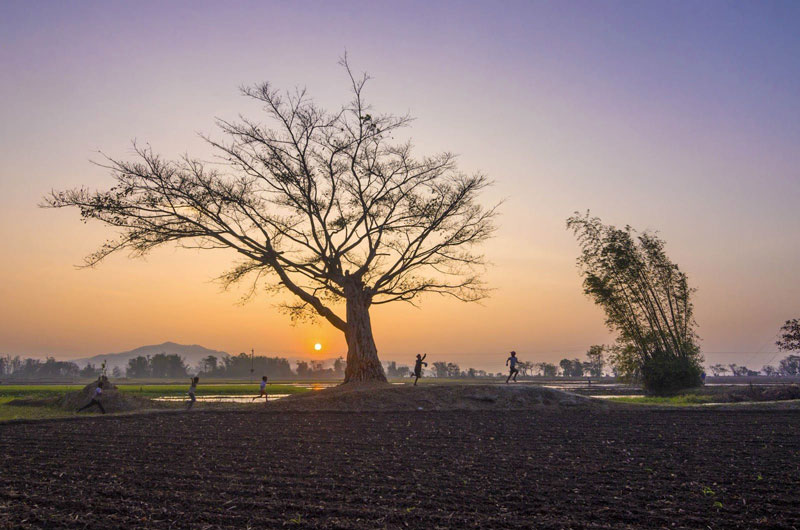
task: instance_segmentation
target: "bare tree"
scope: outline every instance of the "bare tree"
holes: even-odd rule
[[[106,164],[117,184],[107,191],[93,192],[83,189],[53,192],[45,199],[45,207],[79,207],[83,219],[96,219],[120,230],[120,234],[86,259],[93,266],[112,253],[125,250],[139,256],[158,246],[173,242],[189,248],[234,250],[240,257],[238,264],[221,278],[227,286],[248,278],[253,292],[259,283],[292,293],[297,301],[283,306],[294,319],[319,315],[344,333],[348,346],[345,382],[386,380],[372,332],[370,306],[398,301],[414,303],[423,292],[447,295],[463,301],[477,301],[488,294],[480,275],[485,261],[474,248],[493,234],[496,207],[484,208],[476,199],[490,183],[485,175],[460,173],[450,152],[414,159],[411,144],[394,142],[392,135],[409,124],[410,117],[376,113],[362,98],[368,76],[355,76],[344,58],[341,63],[348,74],[353,99],[334,113],[319,108],[302,89],[282,94],[266,83],[242,89],[242,93],[263,105],[268,125],[242,117],[236,122],[217,120],[228,140],[205,139],[219,153],[222,165],[186,157],[168,162],[147,147],[134,146],[138,159],[129,162],[108,157]]]

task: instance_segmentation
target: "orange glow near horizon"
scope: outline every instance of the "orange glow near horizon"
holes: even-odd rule
[[[187,11],[176,3],[48,3],[0,2],[0,100],[6,102],[0,128],[0,355],[84,357],[170,341],[227,351],[320,360],[347,355],[343,333],[324,321],[292,323],[278,308],[291,295],[260,292],[249,302],[240,303],[247,286],[224,291],[214,279],[234,266],[236,255],[162,247],[141,260],[115,255],[92,270],[74,268],[114,232],[96,223],[81,224],[77,212],[36,208],[47,191],[82,187],[106,190],[113,184],[106,170],[88,162],[102,160],[98,150],[120,159],[131,158],[130,139],[148,143],[168,160],[187,154],[208,161],[215,156],[197,132],[225,141],[213,118],[262,120],[261,110],[240,96],[236,87],[264,81],[281,90],[303,85],[321,108],[336,109],[349,98],[347,81],[336,59],[346,49],[354,69],[371,73],[365,96],[377,111],[415,117],[408,131],[419,158],[444,151],[457,152],[460,171],[484,173],[496,181],[482,199],[487,206],[502,201],[496,236],[482,249],[491,265],[484,278],[493,291],[478,305],[430,295],[416,308],[402,302],[372,307],[371,316],[380,359],[410,366],[416,353],[474,368],[500,371],[511,349],[523,360],[536,362],[581,357],[592,344],[611,343],[602,312],[584,296],[575,263],[579,247],[563,223],[574,212],[589,209],[606,223],[660,231],[670,256],[696,286],[695,315],[707,364],[735,363],[755,369],[776,360],[773,337],[784,320],[800,316],[800,215],[800,129],[797,13],[742,3],[734,10],[690,3],[567,4],[526,1],[500,11],[488,3],[419,3],[408,9],[374,1],[354,9],[323,2],[311,10],[284,3],[237,8],[212,5]],[[299,26],[315,38],[297,40],[292,32]],[[364,31],[341,31],[356,24]]]

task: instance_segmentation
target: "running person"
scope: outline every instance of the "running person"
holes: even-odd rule
[[[103,381],[98,382],[97,386],[94,391],[93,395],[89,403],[78,409],[76,412],[80,412],[93,406],[97,406],[104,415],[105,413],[104,407],[100,401],[102,394]]]
[[[263,376],[260,385],[260,392],[259,396],[253,398],[252,401],[254,401],[259,398],[264,397],[265,399],[265,405],[268,401],[268,396],[266,388],[267,386],[267,380],[268,380],[267,376]]]
[[[509,382],[513,375],[513,379],[516,383],[517,379],[516,378],[519,372],[519,371],[516,367],[517,363],[519,362],[516,356],[516,352],[511,350],[510,355],[506,362],[506,365],[509,366],[509,374],[506,383],[510,383]]]
[[[190,387],[188,393],[190,399],[187,404],[187,409],[191,409],[196,401],[196,395],[197,385],[199,381],[199,377],[195,376],[191,381]]]
[[[422,373],[422,365],[426,366],[429,364],[423,361],[426,358],[427,354],[421,355],[417,353],[413,374],[415,378],[414,385],[415,387],[417,384],[417,380],[421,377]]]

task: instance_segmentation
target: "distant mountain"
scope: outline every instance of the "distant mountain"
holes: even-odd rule
[[[199,345],[184,345],[171,342],[167,342],[160,344],[143,346],[129,351],[97,355],[90,357],[72,360],[81,367],[85,366],[90,363],[99,366],[105,359],[107,362],[107,367],[109,370],[118,365],[124,371],[128,364],[129,359],[139,356],[152,356],[159,353],[173,354],[177,354],[182,357],[187,364],[192,367],[198,364],[201,359],[213,355],[219,358],[230,355],[226,352],[209,349]]]

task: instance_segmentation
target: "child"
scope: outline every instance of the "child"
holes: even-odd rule
[[[506,366],[510,366],[509,375],[505,383],[509,383],[509,381],[513,375],[513,379],[516,383],[516,378],[519,371],[516,367],[518,360],[516,356],[516,352],[511,350],[510,355],[506,362]]]
[[[96,405],[104,415],[105,413],[104,407],[100,401],[102,394],[103,381],[97,383],[98,384],[89,403],[77,410],[76,412],[80,412],[91,407]]]
[[[253,398],[252,401],[254,401],[259,398],[264,397],[265,399],[265,405],[268,401],[268,396],[266,388],[268,379],[267,376],[263,376],[260,385],[260,392],[259,396]]]
[[[195,375],[195,377],[191,379],[190,387],[188,393],[190,399],[187,405],[187,410],[192,408],[192,407],[196,401],[196,393],[197,385],[199,381],[199,377]]]
[[[413,375],[415,376],[414,386],[417,386],[417,380],[421,377],[422,371],[422,367],[423,365],[427,366],[429,364],[423,361],[426,358],[427,354],[421,355],[417,353],[414,369]]]

